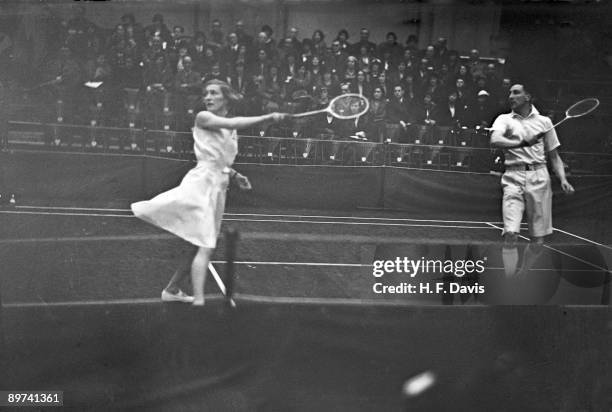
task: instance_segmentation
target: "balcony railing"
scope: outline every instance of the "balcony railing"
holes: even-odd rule
[[[266,136],[262,131],[259,136],[241,135],[236,163],[301,165],[356,166],[385,166],[486,173],[503,171],[503,152],[489,147],[487,134],[484,130],[464,129],[455,130],[440,127],[436,128],[418,128],[403,138],[402,144],[388,140],[380,142]],[[142,128],[123,128],[101,127],[92,121],[89,126],[71,125],[59,123],[9,122],[8,139],[2,145],[4,149],[43,150],[70,152],[103,153],[159,156],[168,158],[194,160],[192,133],[169,130],[149,130]],[[612,154],[564,152],[562,157],[569,167],[570,172],[582,174],[612,174]]]

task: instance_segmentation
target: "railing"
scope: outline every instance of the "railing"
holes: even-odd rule
[[[277,137],[241,135],[239,139],[239,147],[236,163],[303,165],[355,166],[387,166],[486,173],[503,171],[503,152],[489,147],[488,136],[484,130],[417,127],[402,138],[402,143],[387,140],[381,143],[367,141]],[[100,127],[93,121],[88,127],[55,123],[48,124],[31,122],[9,122],[8,138],[2,145],[4,149],[46,150],[50,151],[150,155],[180,159],[194,159],[192,133],[167,130],[149,130],[142,128],[122,128]],[[561,155],[573,174],[612,174],[612,154],[565,152]]]

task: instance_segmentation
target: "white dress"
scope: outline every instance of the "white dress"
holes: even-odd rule
[[[194,127],[193,133],[194,143],[194,150],[197,161],[197,165],[186,174],[179,186],[158,195],[151,200],[138,202],[130,205],[135,216],[143,220],[168,231],[199,247],[214,248],[218,237],[225,205],[226,193],[229,182],[229,168],[233,163],[238,150],[236,130],[227,129],[209,130]]]

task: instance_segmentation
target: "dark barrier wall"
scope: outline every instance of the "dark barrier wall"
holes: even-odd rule
[[[229,199],[230,205],[239,205],[263,207],[330,209],[353,209],[357,207],[373,207],[380,206],[383,193],[382,177],[384,172],[382,168],[375,167],[292,166],[243,164],[234,166],[239,171],[249,177],[255,190],[249,192],[231,191]]]
[[[251,179],[254,189],[249,192],[230,190],[228,204],[232,207],[306,208],[315,209],[348,210],[358,207],[400,209],[416,215],[443,216],[474,216],[499,219],[501,215],[501,194],[500,177],[496,175],[384,167],[312,166],[238,164],[234,167]],[[195,164],[190,161],[126,155],[111,155],[14,151],[0,153],[0,194],[15,193],[22,203],[33,202],[67,205],[76,204],[117,204],[126,205],[130,202],[149,198],[178,184],[184,175]],[[592,217],[609,219],[612,200],[612,176],[570,176],[569,180],[575,185],[576,193],[570,197],[562,195],[556,177],[553,182],[555,194],[554,217]]]
[[[449,172],[424,170],[412,170],[400,168],[386,168],[384,194],[384,206],[393,209],[405,209],[414,214],[426,214],[460,216],[478,215],[479,216],[500,216],[501,192],[498,176],[485,174]]]
[[[606,410],[610,387],[606,367],[609,356],[608,308],[508,307],[436,308],[304,305],[256,305],[238,301],[237,310],[229,311],[212,301],[202,311],[183,306],[157,304],[15,307],[4,307],[7,348],[12,359],[0,375],[0,384],[8,390],[64,390],[65,410],[90,411],[317,411],[550,411]],[[405,381],[427,371],[435,377],[434,386],[419,396],[410,396],[402,391]]]

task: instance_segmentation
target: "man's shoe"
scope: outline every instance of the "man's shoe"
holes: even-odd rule
[[[194,297],[186,294],[181,290],[176,293],[171,293],[164,289],[161,295],[161,300],[165,302],[176,302],[191,303],[194,301]]]

